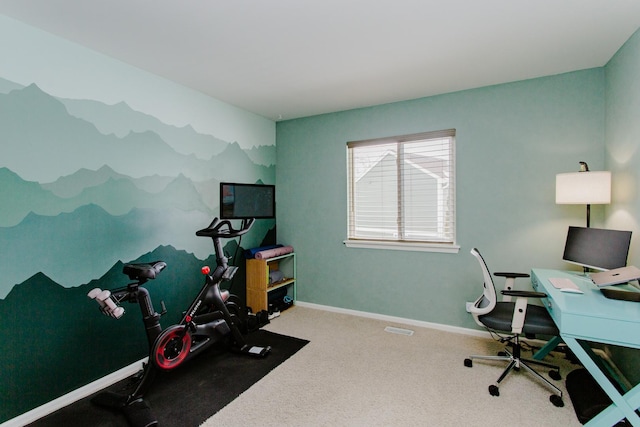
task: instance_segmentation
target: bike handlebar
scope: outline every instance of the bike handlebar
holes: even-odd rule
[[[123,315],[125,311],[123,307],[119,306],[112,296],[110,291],[97,288],[95,288],[86,295],[91,299],[94,299],[99,305],[101,312],[106,315],[118,319]]]
[[[229,220],[221,220],[216,217],[208,227],[197,231],[196,236],[216,238],[231,238],[240,236],[248,232],[256,219],[251,218],[243,220],[240,229],[235,229]]]

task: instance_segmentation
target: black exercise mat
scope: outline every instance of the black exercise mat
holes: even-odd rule
[[[183,427],[198,426],[233,400],[272,370],[305,346],[310,341],[259,330],[244,337],[249,344],[273,347],[271,353],[264,358],[256,358],[215,348],[200,355],[174,371],[167,373],[159,373],[145,399],[148,403],[160,427]],[[35,427],[61,426],[70,427],[90,426],[103,427],[129,427],[128,421],[122,413],[99,407],[89,401],[94,396],[89,396],[28,425]],[[127,379],[105,389],[114,392],[125,390],[131,381]]]

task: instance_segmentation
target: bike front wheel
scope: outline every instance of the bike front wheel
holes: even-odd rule
[[[191,348],[191,336],[186,326],[175,325],[168,328],[160,334],[155,343],[152,352],[153,363],[160,369],[166,371],[174,369],[181,365],[187,357]]]

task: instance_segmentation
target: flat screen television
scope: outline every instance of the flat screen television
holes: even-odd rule
[[[585,267],[605,271],[626,266],[632,231],[625,231],[591,228],[570,226],[567,235],[563,257],[564,261]]]
[[[222,182],[220,185],[220,219],[247,219],[251,218],[260,219],[268,219],[275,218],[275,185],[232,183]]]

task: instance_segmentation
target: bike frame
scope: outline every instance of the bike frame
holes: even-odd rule
[[[145,264],[142,270],[131,268],[123,271],[132,279],[138,280],[112,292],[103,291],[96,289],[89,293],[89,297],[96,299],[95,291],[106,293],[106,299],[97,298],[104,314],[119,318],[124,311],[115,312],[117,304],[123,301],[137,303],[140,307],[149,346],[149,362],[144,366],[141,379],[134,392],[124,397],[115,406],[125,406],[142,399],[154,380],[158,369],[172,370],[210,346],[230,334],[237,351],[255,356],[263,357],[271,351],[270,347],[260,347],[247,345],[227,306],[229,294],[220,290],[220,283],[224,280],[230,280],[238,269],[233,266],[228,266],[228,259],[224,255],[221,238],[237,237],[247,232],[254,220],[243,221],[241,230],[234,230],[228,221],[221,221],[216,218],[206,229],[199,230],[195,235],[212,238],[215,252],[217,265],[212,274],[209,267],[203,267],[202,272],[205,276],[205,282],[178,324],[173,325],[163,330],[160,323],[160,318],[166,311],[163,303],[163,313],[156,313],[148,291],[143,285],[161,271],[166,264],[158,260],[151,265]],[[131,264],[130,267],[138,267],[141,265]],[[226,231],[221,228],[227,226]]]

